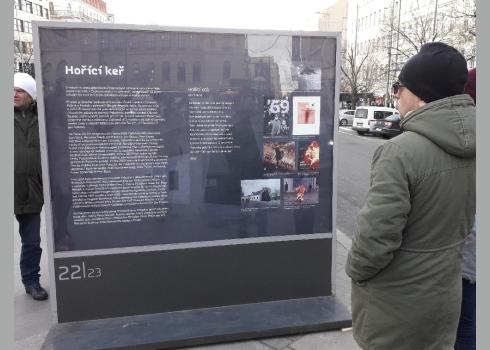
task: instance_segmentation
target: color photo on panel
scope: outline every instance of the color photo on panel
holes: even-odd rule
[[[320,142],[317,140],[300,140],[298,154],[299,154],[298,161],[298,172],[318,172],[320,168]]]
[[[241,180],[241,205],[242,209],[251,208],[278,208],[280,205],[281,190],[280,179],[257,179],[253,180]]]
[[[284,206],[296,206],[313,205],[319,203],[319,188],[316,177],[304,177],[300,178],[284,178]]]
[[[293,135],[318,135],[320,131],[320,96],[293,96]]]
[[[287,142],[264,142],[263,153],[263,157],[264,173],[269,174],[286,173],[290,173],[295,172],[296,168],[295,163],[295,141],[289,141]]]

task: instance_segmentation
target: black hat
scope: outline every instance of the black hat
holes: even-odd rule
[[[404,65],[399,75],[398,80],[414,94],[427,103],[447,97],[455,95],[462,94],[468,77],[467,62],[460,52],[450,46],[440,42],[425,43],[418,53],[411,57]]]

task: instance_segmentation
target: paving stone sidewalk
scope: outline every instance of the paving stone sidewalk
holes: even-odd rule
[[[39,350],[42,345],[51,325],[51,311],[49,302],[36,302],[26,295],[21,284],[18,262],[20,251],[20,242],[17,225],[15,223],[14,256],[14,272],[15,286],[14,301],[15,305],[14,344],[14,350]],[[285,336],[203,346],[189,347],[184,350],[321,350],[360,350],[353,338],[351,331],[342,331],[338,330]],[[336,296],[350,311],[350,281],[344,271],[347,252],[352,241],[340,232],[337,236],[336,273]],[[49,286],[49,277],[47,265],[47,254],[44,224],[41,232],[43,253],[41,264],[41,282],[45,287]]]

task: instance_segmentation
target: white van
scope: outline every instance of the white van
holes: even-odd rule
[[[395,109],[387,107],[371,106],[360,106],[356,108],[354,117],[353,122],[352,129],[357,131],[358,135],[363,135],[367,132],[372,132],[376,120],[383,119],[391,115],[400,113]]]

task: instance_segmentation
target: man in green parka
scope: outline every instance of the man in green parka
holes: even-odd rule
[[[40,285],[39,280],[40,262],[42,251],[40,244],[40,214],[43,204],[43,194],[40,151],[38,122],[36,102],[36,84],[34,79],[26,73],[15,73],[14,78],[14,213],[19,224],[19,231],[22,243],[20,262],[21,274],[26,293],[30,294],[34,300],[44,300],[48,298],[48,294]]]
[[[346,271],[352,280],[352,309],[354,337],[363,350],[438,350],[453,349],[461,306],[461,248],[472,226],[475,213],[475,186],[476,122],[474,101],[463,92],[468,73],[466,59],[455,49],[442,43],[429,43],[422,46],[419,52],[408,60],[402,69],[392,90],[402,119],[403,133],[380,146],[374,154],[371,171],[371,184],[365,203],[358,216],[358,228],[348,255]]]

